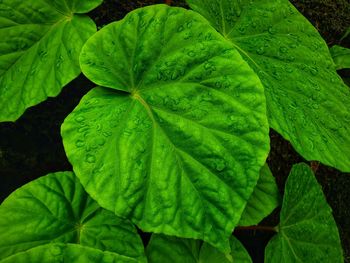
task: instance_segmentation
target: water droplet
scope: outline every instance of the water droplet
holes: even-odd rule
[[[96,159],[96,157],[95,156],[91,154],[87,154],[85,160],[86,162],[91,163],[95,163]]]
[[[112,134],[112,132],[107,131],[105,132],[104,132],[101,134],[105,137],[110,137]]]
[[[75,144],[76,144],[77,147],[83,147],[85,144],[86,143],[82,140],[77,140]]]
[[[224,170],[226,168],[226,164],[224,160],[216,160],[214,164],[216,170],[220,172]]]
[[[268,32],[271,34],[275,34],[276,32],[276,30],[271,26],[268,28]]]
[[[314,76],[318,74],[318,69],[316,67],[312,67],[310,70],[311,74],[314,75]]]
[[[182,32],[184,29],[184,27],[183,26],[179,26],[177,30],[178,32]]]
[[[265,53],[265,51],[264,47],[260,47],[256,50],[257,54],[261,55]]]
[[[56,246],[51,246],[50,251],[51,255],[56,256],[58,256],[62,254],[62,248],[58,245]]]
[[[76,122],[80,123],[84,121],[85,119],[85,117],[81,116],[77,116],[75,119]]]
[[[105,143],[106,142],[105,139],[101,138],[97,138],[99,139],[96,139],[96,144],[99,146],[103,146]]]
[[[285,47],[280,47],[280,49],[279,49],[281,53],[285,53],[289,50]]]
[[[195,57],[196,53],[194,51],[190,51],[186,54],[191,57]]]

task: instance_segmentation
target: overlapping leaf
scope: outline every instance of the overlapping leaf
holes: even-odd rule
[[[239,263],[252,263],[251,259],[248,253],[240,242],[233,236],[230,237],[230,244],[231,250],[229,253],[225,254],[221,252],[207,243],[202,243],[201,241],[190,239],[184,239],[160,235],[153,235],[147,247],[146,253],[149,263],[160,263],[158,262],[167,263],[228,263],[232,262]]]
[[[343,262],[343,255],[337,227],[332,215],[332,211],[326,201],[321,188],[318,184],[310,168],[305,164],[294,165],[288,178],[285,189],[280,220],[279,232],[268,244],[265,251],[265,262],[279,263],[282,262],[286,263],[303,262],[313,263],[324,262]]]
[[[214,27],[232,43],[256,72],[259,76],[265,88],[270,126],[291,142],[295,149],[305,158],[309,160],[318,160],[325,164],[330,165],[344,171],[350,171],[350,106],[350,93],[348,88],[337,74],[326,44],[315,28],[286,0],[267,1],[263,0],[242,1],[234,0],[187,0],[190,6],[209,20]]]
[[[84,47],[81,56],[81,66],[84,73],[91,80],[104,88],[97,88],[88,93],[73,112],[67,118],[62,127],[63,141],[67,155],[84,187],[99,204],[121,216],[129,218],[145,231],[205,240],[223,250],[229,251],[228,240],[257,181],[260,168],[264,163],[268,150],[268,131],[263,90],[258,78],[235,49],[198,14],[181,8],[172,8],[165,5],[157,5],[132,11],[122,20],[105,27],[90,39]]]
[[[273,211],[280,203],[280,196],[278,188],[275,179],[266,163],[261,169],[259,179],[254,189],[253,193],[249,199],[240,220],[239,225],[244,226],[256,225]]]
[[[40,246],[50,243],[77,243],[84,247],[69,247],[64,246],[64,251],[68,248],[67,256],[80,253],[92,251],[85,248],[89,247],[100,251],[95,257],[103,255],[102,251],[107,251],[126,260],[144,262],[143,244],[134,227],[128,220],[123,220],[117,217],[111,212],[103,209],[87,195],[77,178],[70,171],[46,175],[20,188],[10,195],[0,206],[0,231],[1,235],[0,244],[0,260],[18,254],[13,260],[19,260],[24,261],[32,257],[39,259],[42,255],[37,255],[38,251],[45,251]],[[42,257],[48,263],[48,256],[50,252],[45,253]],[[71,248],[76,252],[71,255]],[[42,262],[38,260],[25,262]]]
[[[30,262],[51,263],[73,262],[76,263],[96,263],[94,262],[109,263],[115,262],[122,263],[135,263],[140,262],[133,258],[125,257],[118,254],[93,248],[75,244],[53,243],[55,244],[51,244],[41,245],[37,247],[32,248],[26,251],[18,253],[12,256],[8,257],[1,261],[1,263],[26,263]]]
[[[99,5],[103,0],[74,0],[70,1],[64,0],[55,1],[51,0],[1,0],[0,6],[0,121],[15,121],[29,107],[37,104],[43,101],[48,97],[56,96],[64,86],[79,75],[80,69],[78,60],[81,49],[86,40],[97,30],[93,21],[86,16],[73,14],[87,12]]]

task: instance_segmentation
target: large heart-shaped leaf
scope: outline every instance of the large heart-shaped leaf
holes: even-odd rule
[[[58,242],[65,243],[74,243],[120,255],[131,260],[136,259],[140,262],[144,261],[143,244],[136,230],[130,221],[118,218],[111,212],[103,209],[93,200],[86,193],[75,175],[70,172],[61,172],[47,175],[36,180],[18,189],[7,198],[0,206],[0,231],[1,235],[0,244],[0,259],[22,252],[26,255],[26,251],[41,245]]]
[[[132,11],[122,20],[105,27],[90,39],[84,47],[81,56],[81,67],[85,75],[99,85],[110,88],[97,88],[88,93],[73,112],[67,118],[62,127],[63,141],[67,155],[84,187],[99,204],[121,216],[131,218],[143,231],[202,239],[224,250],[229,250],[228,238],[238,221],[246,203],[258,179],[260,167],[264,164],[269,147],[268,131],[263,90],[258,78],[233,47],[198,14],[181,8],[172,8],[165,5],[157,5]]]
[[[64,0],[1,0],[0,6],[0,121],[15,121],[29,107],[37,104],[43,101],[48,97],[56,96],[64,86],[79,75],[80,71],[78,58],[82,47],[85,42],[96,30],[94,22],[86,16],[73,14],[87,12],[99,5],[103,0],[72,0],[68,1]]]
[[[270,126],[291,142],[295,149],[307,160],[318,160],[325,164],[330,165],[344,171],[350,172],[350,93],[348,88],[337,74],[326,44],[317,31],[287,0],[276,0],[272,1],[260,0],[245,1],[231,0],[187,0],[190,6],[208,19],[214,27],[232,43],[256,72],[259,76],[265,88]]]
[[[256,225],[273,211],[279,205],[281,200],[278,188],[275,179],[266,163],[261,169],[259,179],[254,189],[253,193],[249,199],[239,222],[239,226],[245,226]]]
[[[18,253],[14,255],[1,260],[1,263],[28,263],[32,262],[49,263],[60,263],[64,262],[71,263],[111,263],[115,262],[122,263],[135,263],[139,262],[135,258],[131,258],[116,254],[108,251],[104,251],[97,249],[76,244],[53,243],[53,244],[41,245],[37,247],[32,248],[26,251]]]
[[[202,243],[201,241],[190,239],[186,239],[154,234],[151,238],[146,251],[149,263],[160,263],[158,262],[167,263],[228,263],[232,262],[239,263],[252,263],[251,259],[248,253],[238,239],[233,236],[230,237],[230,245],[231,249],[229,253],[225,254],[221,252],[207,243]]]
[[[337,226],[333,218],[331,209],[326,201],[321,188],[318,184],[310,168],[305,164],[294,165],[287,180],[285,190],[280,218],[279,232],[268,244],[265,251],[265,262],[279,263],[282,262],[286,263],[303,262],[311,263],[328,262],[343,262],[343,255],[340,241]]]

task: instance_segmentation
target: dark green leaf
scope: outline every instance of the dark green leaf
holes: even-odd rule
[[[102,206],[123,217],[128,217],[144,231],[190,238],[202,239],[223,250],[229,251],[228,238],[238,222],[245,205],[258,179],[260,167],[264,164],[269,147],[264,94],[258,78],[235,49],[198,14],[181,8],[172,8],[165,5],[156,5],[132,11],[122,20],[105,27],[90,39],[84,47],[81,56],[81,68],[88,78],[99,85],[110,88],[97,88],[88,93],[73,112],[67,117],[62,127],[63,141],[67,155],[77,175],[88,192]]]
[[[260,176],[252,195],[249,200],[241,217],[240,221],[238,225],[243,226],[257,225],[263,219],[271,213],[276,207],[280,205],[280,196],[278,188],[275,179],[266,163],[262,168],[260,172]]]
[[[207,243],[201,245],[202,241],[190,239],[185,239],[161,235],[155,235],[154,233],[146,250],[149,263],[160,263],[158,262],[167,263],[228,263],[232,262],[239,263],[250,263],[252,262],[249,255],[242,244],[233,236],[231,236],[230,241],[231,251],[227,254],[222,253],[217,249]]]
[[[291,142],[295,149],[307,160],[317,160],[341,170],[350,172],[350,91],[337,74],[327,46],[325,42],[314,27],[298,12],[288,0],[276,0],[272,1],[262,0],[243,1],[233,0],[187,0],[190,6],[208,19],[217,30],[237,48],[243,57],[258,74],[265,88],[270,126]]]
[[[279,232],[268,244],[265,251],[265,262],[280,263],[280,262],[289,263],[302,262],[313,263],[326,262],[343,263],[343,255],[340,241],[337,226],[333,218],[331,209],[326,201],[321,188],[318,184],[310,168],[305,164],[294,165],[287,180],[280,218]]]
[[[103,209],[87,195],[77,178],[70,172],[48,174],[18,189],[7,198],[0,206],[0,231],[1,235],[0,244],[0,259],[46,244],[55,242],[68,243],[76,243],[81,245],[119,254],[129,258],[139,259],[139,263],[144,260],[143,246],[135,228],[130,222],[119,218],[109,211]]]

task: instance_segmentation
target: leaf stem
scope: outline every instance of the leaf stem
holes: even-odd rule
[[[263,231],[274,232],[278,232],[278,227],[276,226],[277,227],[265,226],[261,226],[257,225],[255,226],[243,226],[237,227],[233,230],[237,231],[235,230],[239,231],[244,230],[256,230]]]

